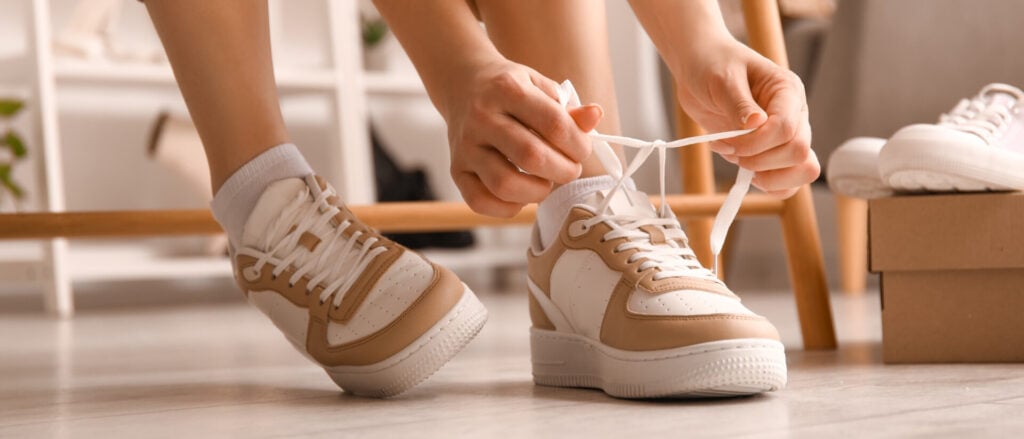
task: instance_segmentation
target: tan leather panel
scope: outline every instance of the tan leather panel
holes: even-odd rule
[[[551,273],[554,265],[564,252],[566,246],[559,240],[553,243],[543,252],[539,254],[535,254],[531,248],[527,253],[528,265],[528,276],[540,289],[545,294],[550,296],[550,285]]]
[[[435,275],[433,281],[426,291],[389,325],[366,337],[338,346],[329,346],[326,337],[330,303],[311,308],[310,320],[306,347],[311,356],[325,366],[356,365],[367,365],[382,361],[396,354],[421,336],[434,325],[458,303],[464,291],[461,281],[451,272],[435,265]]]
[[[534,296],[529,292],[527,292],[529,303],[529,312],[532,322],[532,326],[539,329],[554,330],[556,329],[553,323],[548,318]]]
[[[643,271],[638,270],[643,261],[628,262],[630,257],[639,250],[633,249],[617,252],[614,248],[627,241],[626,237],[606,241],[602,238],[612,229],[607,225],[600,222],[578,237],[571,237],[567,231],[569,224],[575,221],[590,219],[594,215],[584,209],[574,208],[570,213],[569,217],[560,234],[560,240],[567,249],[589,249],[595,251],[610,268],[623,273],[624,279],[640,288],[653,293],[657,293],[687,289],[692,289],[716,293],[731,297],[736,297],[724,284],[711,279],[689,278],[669,278],[658,280],[653,280],[653,275],[657,272],[657,268],[649,268]]]
[[[663,244],[667,243],[666,237],[662,229],[658,227],[650,225],[640,227],[640,229],[648,234],[653,244]]]
[[[237,255],[236,260],[236,280],[243,292],[268,290],[277,292],[290,302],[301,307],[308,307],[309,296],[316,296],[317,300],[322,288],[317,286],[312,293],[306,293],[308,279],[305,275],[293,285],[289,285],[288,281],[295,271],[290,267],[285,269],[276,279],[271,272],[276,268],[272,263],[265,264],[261,269],[259,278],[252,281],[247,280],[244,275],[244,270],[256,264],[257,258],[246,255]]]
[[[306,231],[299,237],[298,244],[306,248],[310,252],[314,251],[321,241],[321,239],[314,234]]]
[[[620,281],[613,293],[605,314],[601,330],[601,342],[615,348],[632,351],[644,351],[668,349],[715,341],[744,338],[758,338],[780,340],[777,330],[764,317],[728,314],[721,314],[698,316],[653,316],[641,315],[629,312],[627,308],[628,298],[633,289],[631,285],[625,281]]]

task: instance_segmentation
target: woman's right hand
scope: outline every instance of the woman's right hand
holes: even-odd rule
[[[580,163],[591,154],[591,143],[586,134],[596,126],[604,112],[596,105],[586,105],[567,112],[558,102],[557,83],[528,67],[504,59],[468,69],[464,78],[450,78],[445,95],[445,116],[451,153],[451,175],[467,204],[478,213],[499,217],[512,217],[528,203],[540,202],[549,194],[554,184],[565,184],[579,177],[581,170]]]

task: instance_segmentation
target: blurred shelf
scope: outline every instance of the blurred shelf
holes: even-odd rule
[[[55,72],[58,82],[77,84],[140,85],[175,86],[174,76],[168,64],[125,63],[105,61],[88,61],[65,57],[57,57],[55,61]],[[309,68],[286,67],[275,70],[275,74],[279,88],[283,91],[333,91],[337,83],[334,72],[330,69],[313,67]],[[398,95],[425,94],[425,89],[418,77],[413,74],[374,72],[366,72],[364,76],[366,89],[368,93]]]
[[[179,256],[163,254],[151,246],[143,244],[71,244],[67,261],[72,281],[163,279],[187,277],[192,278],[215,277],[231,277],[231,264],[227,257],[205,256]]]
[[[72,243],[69,250],[67,263],[72,281],[131,280],[222,277],[230,277],[232,268],[227,257],[192,255],[182,256],[165,253],[146,243]],[[519,246],[459,249],[429,249],[420,253],[430,260],[449,269],[456,270],[521,266],[525,264],[524,249]],[[38,262],[40,256],[38,250],[5,254],[0,260],[0,278],[7,282],[31,282],[41,280],[44,275]]]

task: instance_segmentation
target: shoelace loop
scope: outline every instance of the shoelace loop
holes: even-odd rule
[[[639,251],[632,256],[630,262],[643,258],[648,258],[638,269],[642,270],[656,266],[663,268],[654,279],[690,274],[698,268],[707,271],[698,262],[689,246],[667,245],[657,246],[652,244],[647,233],[639,230],[641,226],[650,225],[661,228],[666,235],[666,242],[686,241],[686,237],[666,201],[665,174],[667,149],[685,147],[695,144],[737,137],[755,130],[745,129],[702,135],[666,142],[662,140],[648,141],[627,137],[602,134],[593,129],[588,136],[594,140],[594,154],[608,173],[616,180],[616,184],[606,195],[597,209],[597,215],[586,222],[587,227],[600,222],[606,222],[613,230],[604,238],[609,239],[625,237],[629,240],[616,248],[617,252],[636,247]],[[658,152],[660,182],[660,205],[658,209],[658,218],[637,217],[632,215],[609,215],[609,206],[612,199],[654,151]],[[754,172],[740,167],[736,180],[714,220],[710,240],[714,261],[710,276],[717,277],[717,261],[729,229],[736,216],[753,178]],[[581,106],[579,97],[571,82],[567,79],[559,87],[559,101],[566,109]],[[625,169],[608,143],[634,148],[639,150]],[[630,200],[631,204],[647,200]],[[630,192],[623,192],[628,198]]]
[[[257,261],[251,268],[257,275],[267,263],[276,265],[271,275],[278,278],[290,265],[297,268],[289,278],[289,285],[293,286],[308,273],[313,274],[305,286],[308,295],[318,286],[324,287],[318,299],[322,305],[333,295],[332,306],[339,306],[344,294],[376,256],[387,251],[387,247],[376,245],[378,238],[370,237],[359,243],[364,232],[356,230],[346,237],[344,232],[354,225],[351,221],[345,220],[333,227],[330,222],[340,210],[326,200],[334,194],[330,189],[323,191],[309,202],[312,195],[308,186],[294,198],[271,223],[259,246],[263,251],[247,248],[240,249],[239,253],[255,257]],[[319,237],[320,241],[311,252],[299,244],[300,239],[306,231]],[[321,285],[330,278],[330,283]]]
[[[950,112],[940,116],[939,123],[968,133],[975,134],[989,144],[994,143],[1008,128],[1014,117],[1020,110],[1024,97],[1020,90],[1012,86],[997,83],[987,85],[974,98],[961,100]],[[1005,94],[1014,97],[1013,101],[999,102],[993,96],[997,94]]]

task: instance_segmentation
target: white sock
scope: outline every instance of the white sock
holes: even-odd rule
[[[235,248],[239,247],[244,227],[259,198],[267,187],[273,182],[288,178],[301,178],[313,172],[310,166],[294,144],[286,143],[274,147],[262,153],[248,162],[230,176],[215,195],[211,205],[212,214],[228,235],[230,242]]]
[[[607,175],[582,178],[561,186],[550,193],[547,198],[538,205],[536,217],[542,247],[546,248],[557,236],[571,208],[575,205],[583,203],[588,196],[600,190],[611,190],[615,185],[615,179]],[[627,188],[636,188],[631,179],[625,183]]]

